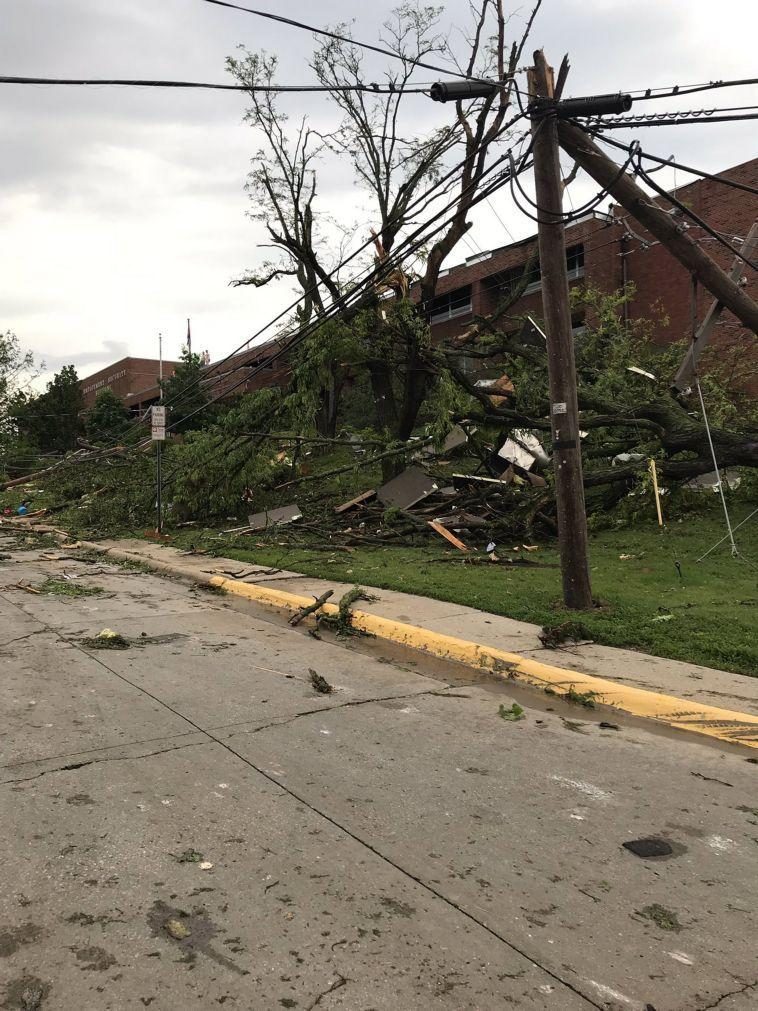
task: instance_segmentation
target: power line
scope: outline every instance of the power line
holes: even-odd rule
[[[407,58],[398,53],[386,48],[372,44],[359,41],[347,36],[325,29],[309,25],[280,15],[251,8],[232,3],[227,0],[206,0],[206,2],[222,7],[238,10],[304,30],[368,50],[399,60],[406,64],[425,68],[443,74],[461,78],[467,80],[480,81],[480,78],[476,78],[448,68],[442,68],[430,63],[412,58]]]
[[[674,97],[725,88],[758,84],[758,78],[723,81],[722,80],[699,84],[647,89],[624,89],[628,93],[641,96],[634,101],[648,100],[669,97]]]
[[[0,84],[21,85],[88,86],[111,86],[180,89],[206,89],[239,92],[300,93],[364,92],[386,94],[400,93],[409,94],[429,94],[429,87],[404,88],[400,89],[385,85],[367,84],[325,86],[321,85],[247,85],[143,79],[72,79],[8,76],[0,76]]]
[[[702,219],[699,215],[673,195],[658,185],[642,167],[638,158],[637,173],[651,189],[670,202],[684,215],[688,217],[713,238],[732,253],[736,257],[755,270],[758,270],[758,265],[749,259]]]
[[[671,157],[665,159],[642,150],[638,148],[639,155],[646,160],[655,162],[662,167],[669,165],[682,171],[740,190],[753,194],[758,196],[758,188],[723,176],[706,172],[678,162]],[[601,141],[618,149],[628,151],[630,146],[608,138],[604,137],[600,131],[592,131],[593,135]]]
[[[608,119],[587,121],[580,124],[584,129],[596,129],[602,126],[602,130],[656,126],[679,125],[698,123],[710,123],[737,122],[758,119],[758,112],[748,112],[743,115],[716,115],[722,111],[714,108],[713,110],[694,110],[681,113],[668,113],[661,117],[656,116],[644,117],[621,117],[617,119]],[[755,105],[741,108],[750,109],[758,109]]]

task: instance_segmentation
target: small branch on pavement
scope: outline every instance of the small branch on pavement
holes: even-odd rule
[[[333,594],[334,590],[329,590],[313,601],[314,603],[303,608],[289,619],[289,624],[296,627],[304,618],[320,609],[323,605]]]

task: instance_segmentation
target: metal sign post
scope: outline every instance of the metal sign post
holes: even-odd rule
[[[152,406],[151,411],[151,440],[157,443],[156,452],[156,530],[159,535],[162,531],[162,446],[166,436],[166,406]]]

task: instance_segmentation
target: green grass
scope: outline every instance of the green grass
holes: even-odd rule
[[[597,643],[635,649],[656,655],[758,676],[758,524],[752,520],[736,536],[742,553],[753,563],[731,556],[725,543],[700,564],[695,560],[725,533],[715,509],[711,515],[690,517],[661,532],[653,525],[590,534],[590,557],[593,592],[603,607],[581,615],[581,621]],[[561,603],[560,570],[556,567],[466,565],[465,556],[438,548],[363,548],[347,553],[273,544],[249,549],[205,538],[197,531],[192,536],[196,543],[213,544],[216,552],[235,559],[290,569],[312,576],[424,595],[543,625],[554,625],[571,617]],[[556,543],[548,543],[529,555],[529,559],[558,566]],[[749,506],[733,507],[735,524],[748,513]],[[682,580],[673,560],[681,563]],[[509,544],[498,549],[504,555]]]

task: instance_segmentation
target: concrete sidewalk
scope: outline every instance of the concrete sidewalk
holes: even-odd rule
[[[377,601],[360,603],[361,610],[433,631],[468,640],[636,688],[671,695],[694,702],[758,716],[758,679],[684,662],[652,656],[634,651],[593,644],[545,650],[538,637],[540,626],[463,606],[420,596],[370,587]],[[134,538],[99,542],[101,548],[128,552],[138,560],[155,563],[188,578],[207,579],[211,576],[223,576],[254,585],[315,598],[332,588],[335,601],[353,585],[329,579],[318,579],[286,570],[270,573],[270,568],[227,558],[189,554],[167,546]]]

